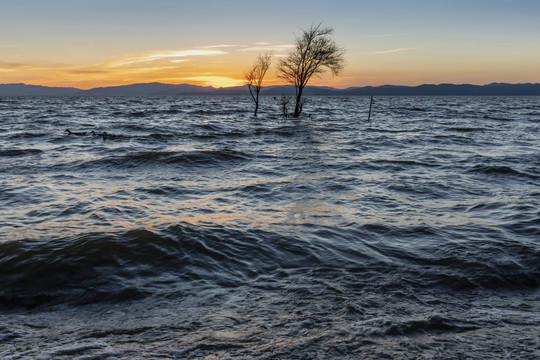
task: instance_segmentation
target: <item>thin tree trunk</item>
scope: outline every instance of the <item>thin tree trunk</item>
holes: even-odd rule
[[[256,117],[257,115],[258,110],[259,106],[259,96],[261,88],[258,86],[257,88],[256,86],[255,96],[253,97],[255,104],[254,116]]]
[[[304,87],[300,87],[299,86],[298,91],[296,98],[296,101],[295,108],[293,116],[294,118],[298,118],[302,110],[301,107],[301,99],[303,88]]]
[[[373,95],[371,95],[370,102],[369,112],[368,117],[368,121],[370,121],[371,114],[373,101]]]

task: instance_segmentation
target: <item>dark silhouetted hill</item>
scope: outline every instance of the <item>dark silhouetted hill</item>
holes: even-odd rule
[[[503,83],[492,83],[485,85],[457,84],[427,84],[416,86],[403,86],[391,85],[359,87],[353,87],[345,89],[337,89],[329,87],[307,86],[304,90],[304,94],[308,96],[367,96],[371,95],[380,96],[540,96],[540,84],[536,83],[511,84]],[[94,88],[89,90],[82,90],[74,88],[60,87],[53,87],[19,84],[0,84],[0,96],[169,96],[192,95],[248,95],[247,86],[221,88],[207,87],[185,84],[144,83],[119,86]],[[287,85],[280,86],[269,86],[262,89],[261,94],[269,96],[294,95],[295,91],[293,86]]]
[[[36,85],[28,85],[20,83],[18,84],[0,84],[0,96],[70,96],[79,95],[82,90],[76,88],[68,87],[51,87]]]
[[[540,84],[532,84],[528,83],[522,84],[492,83],[487,85],[453,84],[438,84],[440,85],[426,84],[414,87],[404,86],[386,85],[375,87],[355,87],[342,90],[349,95],[358,95],[409,96],[540,96]]]
[[[186,84],[179,84],[179,85],[159,83],[144,83],[140,84],[134,84],[122,86],[106,87],[100,87],[82,91],[82,95],[89,96],[164,96],[208,94],[213,93],[217,90],[212,87],[204,87]]]

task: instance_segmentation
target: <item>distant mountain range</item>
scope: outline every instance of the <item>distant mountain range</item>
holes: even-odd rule
[[[416,86],[401,86],[391,85],[359,87],[352,87],[344,89],[337,89],[329,87],[307,86],[303,93],[308,96],[366,96],[370,95],[385,96],[540,96],[540,83],[509,84],[505,83],[492,83],[487,85],[455,84],[441,84],[437,85],[427,84]],[[0,96],[170,96],[193,95],[249,95],[247,86],[221,88],[207,87],[185,84],[144,83],[110,87],[102,87],[85,90],[69,87],[51,87],[35,85],[17,84],[0,84]],[[284,86],[269,86],[262,89],[261,94],[273,96],[294,95],[294,86],[282,85]]]

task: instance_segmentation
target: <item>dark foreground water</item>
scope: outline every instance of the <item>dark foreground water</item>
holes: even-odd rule
[[[390,97],[376,99],[371,124],[367,123],[367,98],[309,98],[304,119],[283,119],[273,98],[264,98],[260,117],[252,118],[249,97],[167,97],[161,98],[0,98],[0,359],[539,359],[540,349],[540,98]],[[117,136],[67,135],[65,128],[78,132],[103,131]]]

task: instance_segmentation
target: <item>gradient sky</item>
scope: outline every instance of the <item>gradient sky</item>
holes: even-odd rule
[[[482,84],[494,82],[540,82],[540,0],[331,0],[274,0],[265,2],[237,0],[197,0],[189,1],[157,0],[0,0],[0,83],[19,83],[86,88],[144,82],[187,83],[220,87],[242,85],[242,74],[260,52],[274,51],[274,63],[291,49],[295,34],[320,22],[335,29],[334,39],[346,48],[347,66],[341,77],[327,75],[313,80],[311,84],[340,87],[392,84],[411,85],[426,83],[463,83]],[[269,85],[281,83],[272,69],[265,83]]]

